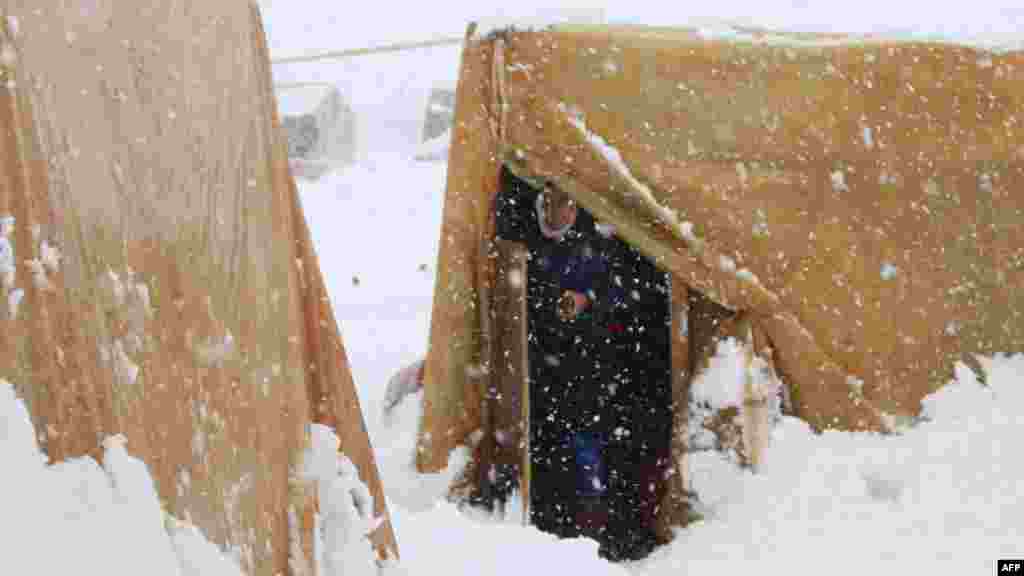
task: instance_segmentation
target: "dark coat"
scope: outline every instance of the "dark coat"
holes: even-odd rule
[[[582,532],[575,514],[581,493],[579,468],[592,466],[592,445],[581,451],[581,436],[601,442],[601,470],[607,474],[607,529],[604,537],[610,547],[626,545],[649,528],[655,502],[648,489],[661,469],[656,462],[667,456],[672,417],[669,378],[668,277],[617,237],[598,234],[592,215],[580,208],[575,225],[559,242],[543,236],[536,215],[537,191],[505,171],[496,201],[497,236],[526,244],[528,251],[528,305],[532,522],[543,530],[571,538]],[[587,294],[592,303],[586,313],[569,322],[559,319],[556,303],[565,289]]]

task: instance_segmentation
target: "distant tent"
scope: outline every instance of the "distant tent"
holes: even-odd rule
[[[297,166],[301,176],[317,177],[329,167],[353,163],[356,158],[356,115],[338,88],[329,84],[311,83],[313,84],[282,85],[276,88],[279,106],[288,141],[288,153],[293,166]]]
[[[417,160],[432,161],[446,161],[450,144],[452,120],[454,116],[455,92],[454,88],[442,87],[435,87],[431,90],[426,108],[421,140],[421,144],[418,149],[415,156]]]
[[[87,455],[100,458],[100,440],[123,432],[130,452],[147,463],[167,512],[196,524],[219,547],[236,550],[247,574],[273,576],[312,561],[316,494],[292,481],[314,422],[335,427],[344,454],[354,463],[375,500],[373,512],[384,520],[371,536],[381,557],[398,554],[382,487],[339,332],[287,162],[285,141],[278,120],[263,29],[255,4],[247,1],[187,2],[93,0],[86,11],[74,3],[52,3],[42,12],[31,3],[9,3],[0,24],[0,53],[5,89],[0,92],[0,222],[0,298],[0,378],[10,381],[27,404],[44,450],[53,461]],[[326,109],[340,110],[336,97]]]
[[[454,89],[434,87],[431,91],[427,105],[421,141],[427,142],[435,139],[450,131],[452,120],[454,116],[455,98],[455,93]]]
[[[467,34],[458,85],[428,354],[424,365],[423,410],[417,460],[420,471],[441,471],[458,445],[476,448],[464,481],[485,493],[496,465],[519,467],[520,488],[529,490],[527,417],[524,294],[522,249],[495,239],[495,199],[507,170],[530,184],[552,181],[671,276],[674,409],[673,470],[661,509],[663,529],[687,520],[685,486],[686,420],[690,378],[702,363],[703,340],[732,330],[772,366],[788,387],[794,413],[815,428],[897,431],[918,413],[922,398],[950,380],[957,361],[977,366],[975,355],[1024,352],[1024,164],[1024,133],[1017,118],[1024,107],[1024,53],[938,43],[732,29],[726,34],[648,27],[567,25],[535,30],[498,29],[487,35]]]

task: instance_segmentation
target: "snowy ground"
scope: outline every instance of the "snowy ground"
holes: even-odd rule
[[[301,190],[360,392],[374,445],[377,450],[406,568],[413,574],[520,574],[533,563],[544,573],[586,567],[587,573],[653,575],[742,573],[750,569],[789,574],[818,574],[826,566],[830,573],[863,574],[870,570],[892,572],[909,566],[926,573],[958,575],[991,572],[995,559],[1024,556],[1024,502],[1017,494],[1024,481],[1024,467],[1014,455],[1024,432],[1024,419],[1016,407],[1024,403],[1024,356],[992,359],[987,388],[979,385],[966,369],[955,382],[924,402],[926,420],[899,437],[831,432],[816,437],[800,420],[783,419],[775,429],[762,473],[743,472],[715,452],[698,453],[689,464],[693,486],[701,496],[707,520],[680,533],[675,543],[643,562],[625,567],[609,565],[596,557],[596,545],[586,540],[560,541],[509,520],[471,518],[436,500],[445,484],[414,477],[409,466],[417,414],[416,397],[404,402],[390,420],[380,417],[385,383],[395,370],[425,351],[444,176],[443,166],[390,159],[385,165],[353,167],[318,183],[302,183]],[[381,198],[381,189],[405,199],[399,208]],[[716,378],[737,378],[733,369],[711,371]],[[371,251],[356,248],[370,238],[380,239]],[[426,274],[418,269],[423,261],[431,264]]]
[[[689,463],[693,486],[702,497],[706,520],[679,533],[675,543],[636,565],[615,566],[598,559],[593,541],[561,541],[510,520],[466,516],[439,499],[447,479],[417,477],[410,468],[419,400],[411,396],[389,419],[381,416],[385,383],[396,369],[425,352],[445,167],[390,157],[337,172],[316,183],[300,182],[301,193],[376,448],[403,558],[401,571],[409,574],[494,575],[580,571],[595,575],[739,574],[752,570],[790,574],[858,574],[906,570],[953,575],[991,573],[995,559],[1024,556],[1024,500],[1017,498],[1024,476],[1018,448],[1024,425],[1018,406],[1024,404],[1024,355],[987,361],[988,385],[982,387],[968,371],[924,403],[925,421],[900,436],[836,433],[814,436],[800,420],[784,419],[774,430],[764,469],[758,476],[740,470],[714,452],[699,453]],[[6,384],[0,384],[0,455],[5,464],[0,499],[0,537],[12,566],[32,566],[22,574],[104,573],[108,574],[237,575],[230,552],[222,555],[194,530],[162,516],[145,467],[127,454],[117,438],[108,443],[104,469],[88,458],[45,467],[23,407]],[[333,546],[358,560],[367,550],[342,541]],[[718,378],[736,378],[734,369],[714,370]],[[140,544],[128,549],[117,544],[129,537]]]
[[[730,574],[752,570],[790,574],[849,573],[913,569],[925,574],[990,574],[996,558],[1024,556],[1024,500],[1017,498],[1024,479],[1018,444],[1024,435],[1024,356],[990,360],[987,386],[980,385],[966,369],[957,381],[924,402],[926,420],[900,436],[836,433],[815,436],[799,421],[785,418],[775,429],[762,474],[747,474],[713,452],[700,453],[689,462],[693,485],[704,501],[706,520],[679,533],[676,542],[642,563],[617,567],[597,558],[595,544],[586,540],[559,541],[515,521],[466,516],[439,500],[445,478],[416,478],[410,467],[418,407],[414,396],[389,419],[380,417],[386,381],[396,369],[425,352],[445,166],[385,157],[338,172],[317,183],[301,182],[301,192],[379,459],[404,561],[401,566],[408,574],[494,575],[584,570],[587,574]],[[192,529],[161,515],[149,475],[116,438],[108,442],[104,469],[88,458],[45,467],[23,407],[7,384],[0,384],[0,458],[5,464],[0,493],[0,537],[10,566],[32,567],[22,574],[103,573],[107,574],[234,575],[238,568]],[[138,544],[127,548],[119,545],[125,537]]]

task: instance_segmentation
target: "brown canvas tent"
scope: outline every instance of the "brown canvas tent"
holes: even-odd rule
[[[559,26],[537,31],[502,30],[483,37],[469,34],[462,56],[429,346],[418,464],[423,472],[444,468],[454,447],[477,442],[477,459],[494,458],[496,429],[507,423],[522,434],[519,385],[524,375],[520,329],[508,330],[515,317],[491,312],[508,305],[505,277],[516,265],[507,246],[494,246],[493,202],[503,164],[527,180],[555,182],[598,218],[615,225],[619,235],[672,274],[676,418],[675,465],[682,472],[690,346],[679,328],[689,314],[691,333],[710,330],[698,310],[687,311],[687,301],[716,303],[748,320],[756,347],[768,355],[792,394],[795,413],[816,428],[891,430],[917,413],[921,398],[949,380],[957,360],[973,365],[972,355],[1024,351],[1024,196],[1018,188],[1024,179],[1024,53],[992,51],[952,44],[737,30],[728,36],[706,37],[692,30],[615,26]],[[669,504],[680,502],[678,481],[668,490]]]
[[[336,427],[342,450],[356,465],[385,521],[372,535],[381,556],[398,554],[380,481],[341,340],[286,158],[286,147],[275,109],[268,55],[258,10],[249,1],[182,2],[96,0],[85,4],[3,2],[0,49],[4,87],[0,94],[0,155],[5,167],[0,182],[0,210],[5,238],[14,255],[3,275],[0,341],[0,373],[26,401],[47,454],[54,461],[82,455],[100,456],[100,441],[109,434],[124,433],[129,451],[147,464],[168,512],[191,521],[217,544],[239,550],[246,573],[270,576],[289,572],[289,546],[311,554],[313,498],[289,483],[313,422]],[[289,513],[302,521],[301,542],[289,536]]]

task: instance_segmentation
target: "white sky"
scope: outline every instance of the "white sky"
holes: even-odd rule
[[[559,3],[541,0],[519,0],[503,3],[486,0],[411,1],[379,0],[341,2],[337,0],[258,0],[264,13],[273,57],[370,45],[401,40],[420,39],[462,34],[468,21],[493,19],[556,18],[562,13],[591,14],[596,10],[602,11],[607,20],[669,25],[712,19],[796,30],[863,33],[907,33],[969,39],[1021,39],[1024,35],[1024,0],[977,0],[954,2],[950,0],[720,0],[700,2],[681,1],[668,6],[665,0],[628,0],[620,2],[567,0]]]
[[[725,21],[785,30],[913,35],[995,44],[1024,45],[1024,0],[975,0],[953,3],[949,0],[713,0],[702,2],[663,0],[585,1],[517,0],[503,4],[492,0],[401,1],[389,0],[259,0],[273,58],[309,54],[395,42],[463,36],[468,21],[480,21],[483,26],[506,21],[600,20],[660,25],[704,24]],[[326,82],[337,87],[358,114],[357,138],[362,155],[380,149],[406,153],[418,143],[426,100],[433,86],[454,87],[458,73],[459,45],[392,54],[274,66],[275,83]]]

